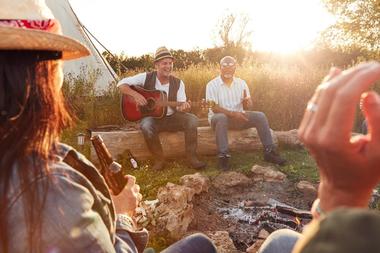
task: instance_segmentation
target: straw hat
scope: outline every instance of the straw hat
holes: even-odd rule
[[[31,50],[54,51],[62,52],[62,59],[66,60],[73,59],[89,55],[90,51],[81,43],[71,38],[62,35],[60,24],[54,17],[51,11],[47,6],[44,0],[0,0],[0,50]]]
[[[170,58],[174,60],[174,58],[170,52],[166,47],[159,47],[156,51],[154,59],[154,62],[156,62],[162,59],[166,58]]]

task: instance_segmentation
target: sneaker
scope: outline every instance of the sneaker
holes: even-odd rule
[[[229,161],[230,157],[228,156],[220,156],[219,159],[219,164],[218,166],[220,170],[225,171],[229,170],[230,169],[229,165]]]
[[[206,167],[206,163],[199,160],[195,157],[192,157],[188,159],[188,162],[193,169],[204,169]]]
[[[157,160],[155,161],[153,166],[152,167],[153,170],[161,170],[163,169],[165,164],[165,160],[159,159],[161,160]]]
[[[264,160],[268,162],[282,166],[286,164],[287,161],[283,158],[273,149],[264,152]]]

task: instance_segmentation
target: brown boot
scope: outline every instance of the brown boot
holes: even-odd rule
[[[224,171],[228,171],[230,168],[229,164],[230,156],[220,156],[219,159],[218,166],[220,170]]]
[[[192,157],[187,158],[188,162],[193,169],[204,169],[206,167],[206,163],[201,161],[195,156],[190,156]]]
[[[283,158],[273,149],[269,149],[264,151],[264,160],[268,162],[282,166],[284,166],[285,165],[287,161]]]

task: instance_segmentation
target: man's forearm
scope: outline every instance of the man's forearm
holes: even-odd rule
[[[122,94],[131,95],[129,96],[134,96],[137,92],[130,88],[131,87],[127,84],[122,84],[124,85],[119,86],[119,88]]]

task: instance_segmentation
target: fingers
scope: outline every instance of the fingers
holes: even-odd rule
[[[248,117],[245,113],[241,113],[242,117],[243,120],[247,122],[249,121]]]
[[[180,111],[185,111],[190,109],[191,107],[190,103],[188,102],[184,102],[176,109]]]
[[[136,93],[134,97],[135,100],[138,105],[142,106],[147,104],[147,99],[146,101],[145,97],[138,93]]]
[[[133,189],[133,188],[136,184],[135,185],[136,181],[136,178],[134,176],[130,175],[126,175],[125,178],[127,179],[127,183],[125,187],[127,189],[131,189],[129,190]]]
[[[362,103],[363,101],[362,107],[363,111],[368,122],[368,131],[371,136],[371,140],[376,142],[380,142],[380,97],[377,93],[373,92],[368,92],[363,96]]]
[[[130,175],[126,175],[125,177],[127,178],[127,183],[125,188],[132,191],[133,193],[138,194],[139,194],[140,190],[140,186],[137,184],[136,183],[136,179],[135,177]]]
[[[135,193],[139,193],[140,191],[140,186],[137,184],[135,184],[133,190]]]
[[[361,93],[363,92],[380,77],[380,63],[371,62],[369,63],[361,64],[339,74],[326,83],[321,85],[317,91],[319,97],[316,99],[318,108],[314,113],[310,112],[308,122],[303,122],[302,128],[300,132],[300,138],[305,142],[310,141],[310,145],[317,140],[314,139],[316,133],[321,134],[324,130],[324,136],[329,138],[331,142],[335,143],[335,147],[339,147],[337,140],[348,144],[350,139],[354,118],[356,104],[359,100]]]
[[[185,110],[186,109],[190,109],[191,107],[190,103],[189,102],[185,102],[184,105]]]
[[[380,79],[380,64],[375,62],[370,62],[372,63],[363,64],[359,71],[356,71],[354,74],[350,75],[352,77],[343,85],[342,85],[337,89],[326,124],[326,128],[330,129],[334,130],[333,134],[338,138],[343,137],[349,137],[351,133],[355,115],[356,106],[360,99],[361,94],[367,90],[376,81]],[[335,126],[339,125],[339,129]],[[333,125],[336,127],[333,129]]]

